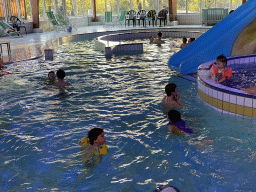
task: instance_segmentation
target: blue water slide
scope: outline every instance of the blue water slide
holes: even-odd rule
[[[180,72],[183,74],[188,74],[197,72],[198,66],[203,63],[212,60],[216,59],[219,55],[223,54],[226,56],[230,56],[233,44],[237,37],[245,27],[247,27],[256,17],[256,0],[249,0],[229,15],[198,38],[192,43],[181,50],[172,56],[169,60],[168,64],[170,69]]]

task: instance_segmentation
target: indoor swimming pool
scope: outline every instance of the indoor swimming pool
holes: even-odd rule
[[[178,50],[177,46],[181,43],[181,39],[165,39],[166,43],[161,46],[149,44],[147,39],[142,41],[144,45],[144,53],[137,55],[115,56],[106,60],[104,53],[94,50],[92,40],[67,43],[57,47],[55,61],[33,60],[9,64],[5,70],[12,74],[0,77],[1,118],[0,125],[0,172],[2,176],[0,180],[0,191],[59,191],[146,192],[152,191],[159,185],[171,185],[183,192],[201,192],[254,191],[256,186],[255,181],[256,167],[256,119],[220,113],[207,105],[199,98],[197,90],[197,82],[187,80],[169,69],[167,63],[172,54]],[[164,113],[161,101],[165,95],[164,88],[166,84],[172,82],[178,86],[182,101],[187,107],[179,110],[183,118],[194,131],[193,135],[189,137],[168,136],[167,119]],[[109,153],[103,156],[102,161],[92,166],[87,166],[79,160],[79,147],[77,143],[92,127],[100,127],[104,129]],[[56,71],[60,68],[64,69],[66,73],[65,81],[69,81],[73,86],[66,88],[56,88],[43,84],[49,71]],[[211,144],[201,146],[200,141],[205,139],[214,140]]]

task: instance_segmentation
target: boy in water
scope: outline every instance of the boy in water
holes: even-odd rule
[[[185,105],[180,101],[180,97],[178,89],[176,85],[177,84],[171,83],[170,83],[165,86],[165,91],[167,95],[163,98],[162,103],[164,107],[172,108],[177,107],[185,107]]]
[[[54,71],[50,71],[48,74],[48,77],[45,83],[46,84],[51,85],[55,83],[56,77],[55,72]]]
[[[181,49],[187,46],[188,45],[187,40],[186,36],[185,38],[184,36],[182,39],[183,42],[180,47]]]
[[[65,72],[64,70],[60,69],[59,69],[56,74],[57,76],[58,82],[52,85],[55,86],[69,86],[72,85],[68,82],[64,82]]]
[[[104,132],[102,128],[92,128],[88,133],[88,137],[85,137],[78,142],[78,144],[82,146],[81,148],[82,156],[82,161],[85,162],[89,161],[93,156],[97,156],[105,154],[109,153],[108,152],[108,150],[105,144],[106,142],[106,138],[104,134]]]
[[[150,36],[149,38],[150,44],[154,43],[154,39],[153,36]]]
[[[156,44],[160,44],[164,43],[164,41],[160,39],[162,39],[162,34],[163,36],[162,32],[158,32],[158,36],[157,39],[154,40],[155,45]]]

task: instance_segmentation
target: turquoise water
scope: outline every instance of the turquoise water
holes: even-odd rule
[[[200,100],[197,94],[197,83],[183,79],[168,69],[167,62],[174,50],[169,45],[176,42],[168,40],[166,44],[161,47],[145,43],[143,54],[132,56],[119,56],[106,60],[103,53],[94,51],[92,41],[70,43],[59,47],[56,51],[55,61],[47,62],[42,59],[11,64],[6,68],[13,73],[0,78],[1,111],[0,138],[0,191],[112,191],[142,191],[153,191],[158,185],[165,184],[173,185],[183,191],[191,192],[203,191],[207,192],[216,191],[254,191],[255,185],[255,175],[256,123],[255,119],[245,118],[217,112]],[[161,101],[165,94],[164,87],[169,81],[178,85],[183,103],[188,107],[180,110],[186,122],[195,132],[193,136],[189,138],[174,136],[168,138],[167,129],[167,119],[163,112]],[[88,130],[97,126],[104,128],[109,150],[109,154],[103,156],[102,162],[90,167],[84,165],[79,159],[79,147],[76,142],[87,134]],[[42,85],[50,69],[55,71],[62,67],[66,72],[66,80],[72,83],[72,87],[65,89],[54,88],[50,86]],[[202,146],[198,142],[205,139],[214,140],[212,144]]]

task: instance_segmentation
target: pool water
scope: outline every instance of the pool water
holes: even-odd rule
[[[41,60],[20,62],[8,65],[6,70],[13,73],[0,78],[1,113],[0,136],[0,172],[2,176],[0,180],[0,191],[104,191],[118,192],[131,191],[153,191],[158,185],[167,184],[175,186],[183,192],[214,191],[254,191],[255,187],[256,123],[255,119],[247,118],[225,114],[216,111],[200,100],[197,94],[197,83],[184,79],[174,72],[170,71],[167,65],[168,60],[175,50],[170,45],[179,40],[166,39],[167,43],[160,47],[148,44],[148,40],[144,40],[144,53],[139,55],[115,56],[107,60],[103,53],[93,50],[93,40],[65,44],[57,48],[55,61],[51,62]],[[189,138],[176,136],[168,137],[166,116],[163,112],[161,101],[165,94],[164,87],[169,82],[176,83],[181,95],[181,99],[187,108],[179,110],[187,124],[196,132]],[[109,154],[103,156],[101,162],[91,166],[84,165],[79,159],[79,148],[77,141],[87,134],[90,129],[97,126],[104,128],[109,150]],[[64,89],[55,88],[43,84],[50,70],[56,71],[62,67],[66,72],[65,80],[72,83],[72,87]],[[199,143],[204,140],[214,140],[211,144],[203,145]]]
[[[245,64],[241,65],[233,66],[232,67],[233,72],[232,77],[225,85],[226,85],[233,88],[248,88],[256,85],[256,77],[255,79],[256,71],[256,67],[254,63],[249,63],[251,64]]]

